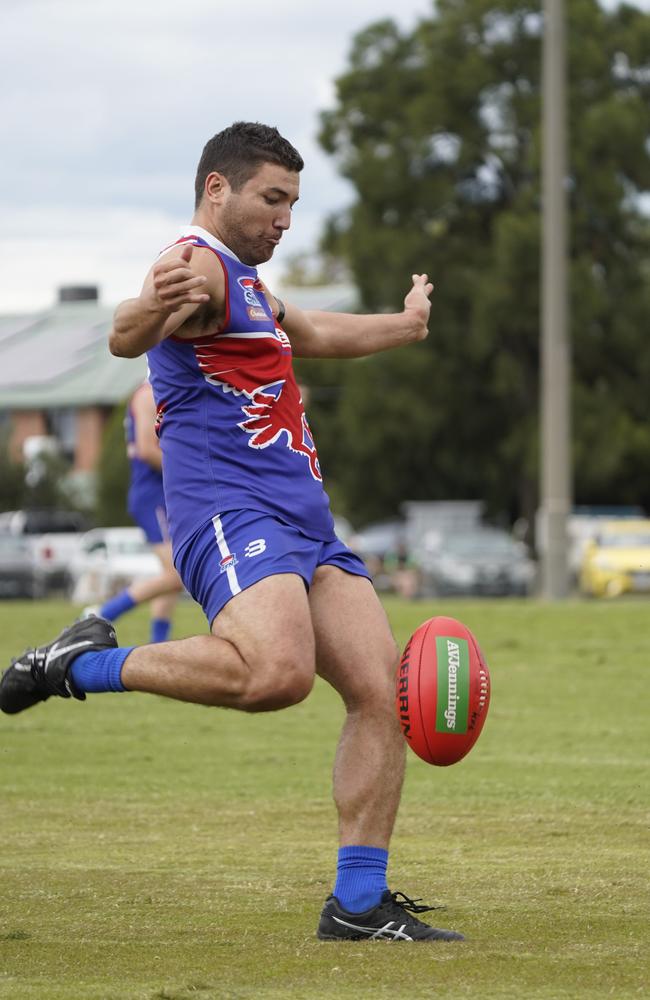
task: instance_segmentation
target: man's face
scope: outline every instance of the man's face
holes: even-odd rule
[[[220,239],[246,264],[256,266],[270,259],[283,234],[290,226],[292,209],[299,196],[299,174],[274,163],[264,163],[250,179],[236,193],[229,188],[220,209],[216,222]]]

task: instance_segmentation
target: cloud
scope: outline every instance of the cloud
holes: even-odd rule
[[[271,271],[277,272],[288,255],[314,246],[327,213],[344,210],[353,194],[317,145],[318,112],[333,103],[333,79],[345,69],[353,34],[375,21],[390,17],[408,29],[432,10],[431,0],[403,0],[398,8],[385,0],[273,0],[247,0],[246,5],[216,0],[158,0],[155,6],[124,0],[3,0],[3,28],[0,38],[0,170],[1,262],[0,311],[48,304],[61,281],[97,281],[109,302],[135,292],[154,253],[191,214],[194,172],[203,144],[212,134],[236,119],[260,120],[276,125],[297,145],[307,162],[292,230],[275,255]]]

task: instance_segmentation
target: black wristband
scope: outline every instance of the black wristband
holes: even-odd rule
[[[279,306],[277,315],[275,319],[277,323],[282,323],[286,312],[284,304],[282,300],[276,296],[274,296],[278,308]]]

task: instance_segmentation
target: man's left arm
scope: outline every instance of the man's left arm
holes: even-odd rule
[[[402,312],[365,315],[301,310],[288,303],[282,325],[291,342],[294,356],[306,358],[358,358],[426,339],[431,305],[429,299],[433,286],[428,280],[428,275],[412,275],[413,284],[405,298]]]
[[[134,394],[131,405],[135,426],[135,444],[137,457],[146,463],[157,472],[162,470],[162,454],[155,430],[156,410],[153,394],[150,386],[147,384]]]

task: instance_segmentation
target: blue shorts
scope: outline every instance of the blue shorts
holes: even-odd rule
[[[170,539],[164,502],[146,502],[129,503],[129,513],[139,527],[144,531],[147,541],[152,544],[168,543]]]
[[[301,576],[308,589],[318,565],[334,565],[352,574],[370,579],[370,575],[362,560],[337,538],[327,542],[309,538],[293,527],[259,511],[230,511],[215,517],[194,535],[176,555],[175,564],[183,583],[191,595],[202,607],[210,624],[231,598],[262,579],[273,575],[291,573]]]

